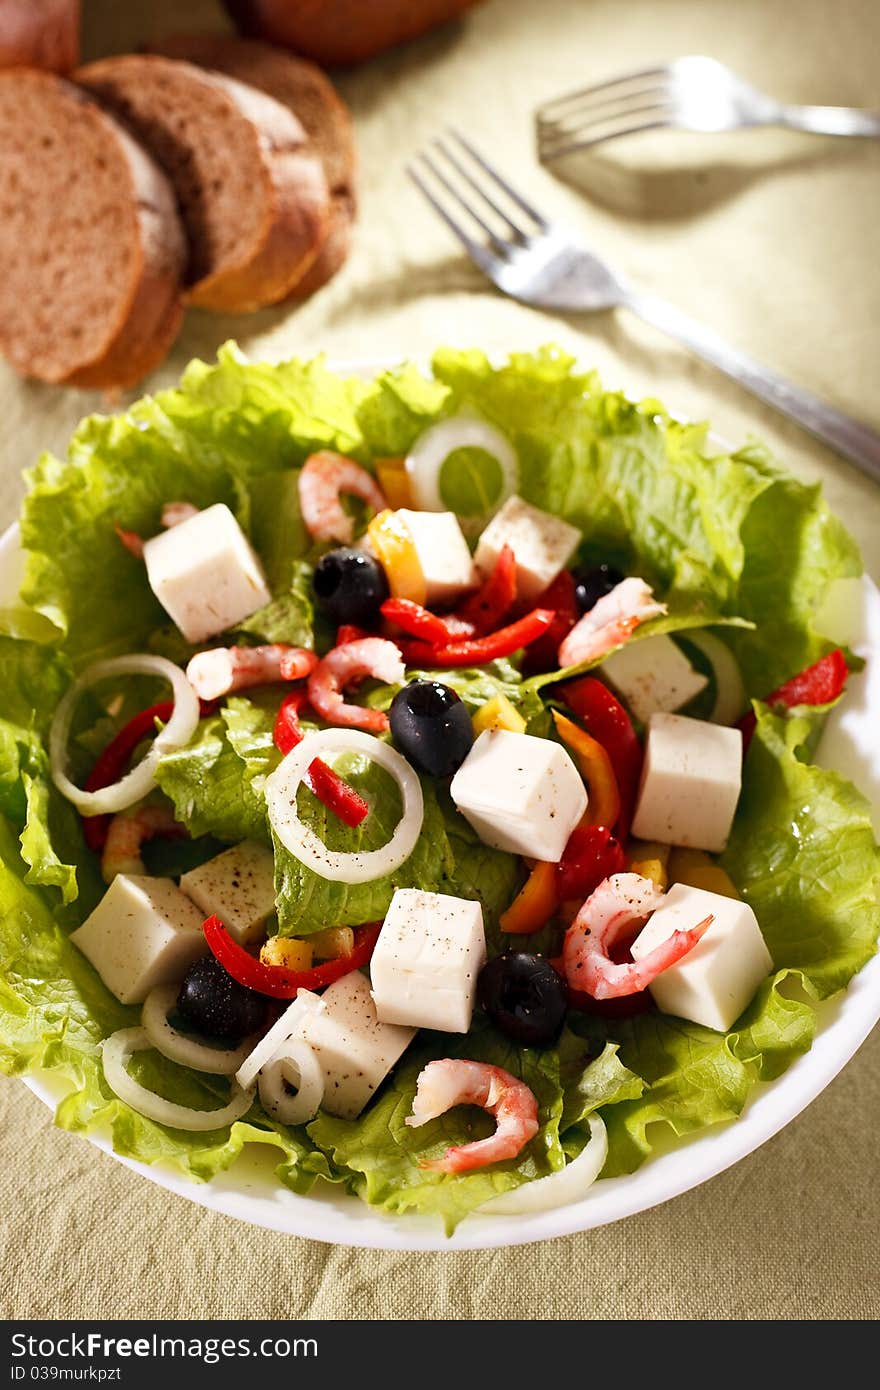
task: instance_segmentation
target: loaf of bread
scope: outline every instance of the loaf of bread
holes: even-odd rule
[[[98,388],[131,386],[162,361],[177,333],[182,318],[181,281],[186,259],[185,242],[172,190],[162,172],[115,120],[64,79],[35,69],[13,68],[0,72],[0,348],[19,373],[48,382]]]
[[[227,8],[243,34],[283,45],[324,65],[348,65],[367,59],[388,48],[413,38],[459,15],[480,0],[225,0]]]
[[[305,297],[328,281],[345,261],[349,250],[356,211],[355,173],[356,163],[350,114],[325,74],[312,63],[269,44],[217,34],[198,35],[174,35],[150,45],[150,51],[212,69],[257,88],[287,106],[300,121],[324,169],[330,197],[329,218],[325,240],[313,264],[291,290],[296,297]]]
[[[311,150],[304,128],[288,107],[252,87],[184,62],[149,53],[101,59],[76,71],[76,80],[135,135],[165,172],[175,190],[190,244],[187,299],[192,304],[219,311],[244,313],[284,299],[315,261],[325,238],[329,213],[329,193],[321,162]]]
[[[27,66],[60,73],[67,73],[76,66],[79,60],[80,28],[80,0],[0,0],[0,67]]]

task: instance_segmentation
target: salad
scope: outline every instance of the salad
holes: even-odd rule
[[[632,1172],[663,1143],[737,1116],[756,1082],[778,1076],[813,1040],[816,1002],[842,989],[877,949],[880,860],[864,798],[843,778],[810,762],[822,721],[858,660],[817,633],[814,616],[832,581],[861,572],[856,547],[818,493],[780,471],[759,444],[718,455],[702,426],[674,421],[655,400],[634,404],[552,347],[494,366],[478,352],[438,351],[430,376],[407,364],[369,381],[335,375],[320,361],[251,365],[230,344],[214,364],[192,363],[178,388],[80,425],[63,460],[45,454],[30,473],[20,528],[27,572],[18,602],[0,612],[0,1065],[9,1072],[56,1068],[72,1082],[56,1122],[78,1132],[109,1123],[117,1152],[210,1179],[253,1142],[278,1148],[278,1181],[301,1193],[329,1181],[385,1211],[434,1213],[450,1231],[472,1211],[520,1212],[577,1200],[597,1178]]]

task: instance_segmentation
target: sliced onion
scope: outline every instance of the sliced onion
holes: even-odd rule
[[[314,1118],[323,1100],[325,1082],[322,1068],[310,1046],[303,1039],[288,1039],[278,1054],[260,1071],[258,1084],[261,1103],[269,1115],[285,1124],[293,1126],[303,1124]],[[295,1096],[289,1095],[285,1081],[298,1088]]]
[[[261,1069],[271,1062],[293,1036],[306,1014],[322,1007],[320,996],[301,988],[297,996],[243,1061],[236,1072],[236,1080],[242,1088],[246,1089],[252,1085]]]
[[[252,1035],[245,1039],[234,1049],[214,1047],[174,1028],[168,1020],[168,1014],[176,1002],[179,991],[178,984],[156,986],[148,995],[142,1007],[141,1025],[152,1046],[173,1062],[210,1074],[232,1076],[237,1072],[256,1044],[258,1035]]]
[[[215,1110],[195,1110],[170,1101],[143,1087],[127,1070],[126,1063],[132,1053],[154,1046],[143,1027],[119,1030],[104,1041],[102,1050],[105,1079],[113,1092],[134,1110],[145,1117],[170,1128],[197,1131],[208,1131],[221,1128],[242,1117],[251,1107],[254,1096],[253,1089],[243,1090],[236,1081],[232,1082],[229,1101],[226,1106]]]
[[[502,473],[501,490],[496,501],[486,515],[462,519],[469,529],[482,529],[490,518],[517,489],[519,478],[519,468],[516,454],[508,439],[484,420],[469,416],[457,416],[442,421],[428,428],[415,442],[404,461],[416,508],[430,511],[447,511],[440,489],[440,478],[443,465],[451,453],[462,448],[478,448],[489,454],[497,461]]]
[[[729,647],[714,634],[702,629],[690,629],[680,634],[683,639],[690,642],[702,652],[712,665],[716,687],[716,697],[713,709],[708,721],[723,725],[733,725],[743,713],[747,705],[745,690],[738,664]]]
[[[581,1154],[562,1169],[543,1178],[532,1181],[492,1199],[481,1207],[480,1211],[490,1214],[509,1215],[533,1213],[573,1203],[582,1198],[599,1175],[606,1161],[608,1150],[607,1130],[600,1116],[589,1117],[591,1138]]]
[[[360,730],[331,728],[308,734],[283,760],[277,769],[266,779],[265,790],[270,823],[281,842],[298,860],[325,879],[351,884],[369,882],[392,873],[409,857],[418,840],[424,816],[423,797],[418,777],[407,761],[391,746]],[[378,850],[355,852],[330,851],[315,833],[299,819],[296,801],[298,789],[313,759],[349,751],[363,754],[386,769],[397,780],[403,799],[403,813],[390,840]]]
[[[85,815],[121,812],[144,797],[155,785],[155,769],[163,754],[186,745],[199,723],[199,700],[182,670],[167,659],[150,654],[133,654],[97,663],[86,670],[67,691],[58,705],[49,734],[49,747],[52,778],[59,791]],[[119,675],[143,675],[160,677],[172,685],[174,708],[167,724],[155,738],[149,750],[139,764],[112,786],[91,792],[78,788],[66,775],[67,745],[74,709],[82,692],[108,677]]]

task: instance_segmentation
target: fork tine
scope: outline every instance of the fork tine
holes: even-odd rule
[[[674,124],[670,116],[656,119],[606,131],[589,139],[574,135],[566,141],[543,142],[539,136],[538,145],[538,152],[541,162],[549,163],[570,153],[588,150],[611,140],[650,130],[668,128]]]
[[[536,113],[540,117],[581,98],[588,98],[601,93],[647,79],[660,78],[668,78],[673,75],[672,66],[667,64],[656,67],[639,70],[596,84],[567,93],[542,104]]]
[[[547,231],[550,225],[546,219],[509,183],[487,161],[471,143],[455,129],[451,129],[447,132],[502,190],[514,203],[532,219],[541,231]]]
[[[522,245],[527,241],[528,235],[512,218],[486,191],[448,145],[441,139],[436,139],[433,144],[460,176],[510,229],[516,240]]]
[[[497,253],[503,256],[509,253],[510,245],[494,231],[477,210],[446,175],[429,153],[422,151],[419,157],[434,178],[482,230]]]
[[[649,83],[630,92],[607,95],[573,104],[569,109],[552,118],[543,117],[540,112],[536,113],[536,126],[550,134],[567,129],[587,119],[593,120],[610,119],[640,108],[639,104],[654,101],[658,104],[674,100],[679,89],[674,80],[663,84]]]
[[[463,246],[473,261],[488,273],[493,258],[487,248],[472,238],[452,215],[422,177],[414,162],[406,165],[406,173],[444,223]]]

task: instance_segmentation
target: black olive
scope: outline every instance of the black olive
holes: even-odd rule
[[[315,568],[312,580],[313,591],[319,608],[324,615],[335,623],[363,623],[375,618],[380,606],[389,596],[389,587],[384,571],[378,561],[367,552],[348,547],[341,547],[328,552],[321,558]]]
[[[215,957],[208,955],[195,962],[184,976],[175,1006],[186,1023],[207,1036],[238,1041],[261,1028],[265,1024],[268,1012],[268,1002],[264,996],[240,984],[234,980]]]
[[[466,707],[454,690],[440,683],[431,681],[415,681],[401,689],[390,706],[390,728],[395,741],[408,760],[419,770],[438,778],[450,778],[462,764],[472,745],[474,736],[470,717]]]
[[[544,1046],[554,1042],[560,1033],[567,1008],[567,993],[565,985],[545,957],[522,952],[499,955],[484,966],[478,978],[478,999],[481,1006],[501,1032],[518,1042],[531,1046]]]
[[[575,597],[581,615],[592,609],[599,600],[614,589],[625,577],[621,572],[612,566],[603,563],[589,570],[579,570],[575,572]]]

